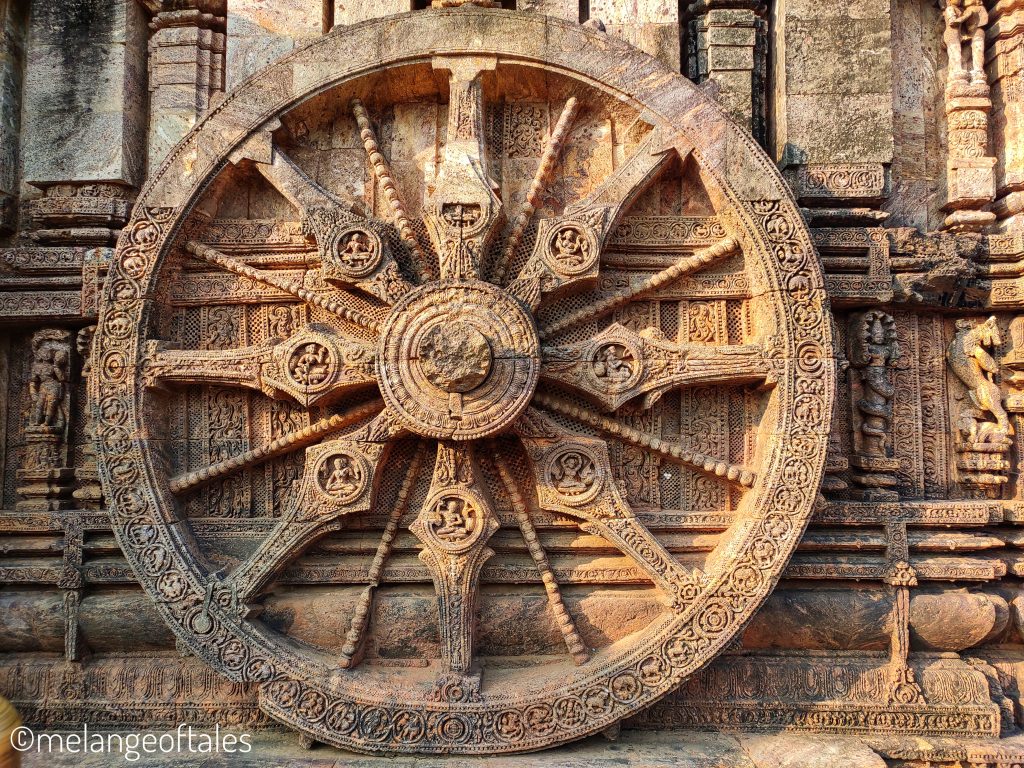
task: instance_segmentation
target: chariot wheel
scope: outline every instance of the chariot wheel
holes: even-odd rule
[[[809,520],[823,466],[834,388],[833,337],[818,261],[801,217],[771,161],[699,89],[645,55],[599,32],[532,14],[464,8],[411,14],[337,30],[258,72],[227,97],[176,147],[142,192],[110,267],[98,327],[92,387],[104,488],[116,535],[133,569],[182,644],[229,679],[257,684],[262,710],[324,743],[370,752],[493,753],[534,750],[600,732],[666,695],[730,644],[776,583]],[[297,558],[318,542],[354,531],[377,531],[362,587],[334,647],[305,642],[264,620],[260,603]],[[434,588],[438,654],[419,666],[395,667],[365,654],[375,601],[402,540],[419,555],[405,571]],[[564,592],[599,588],[598,570],[562,569],[553,553],[569,536],[618,550],[617,569],[658,596],[658,610],[644,625],[603,643],[589,639]],[[544,596],[563,647],[557,652],[499,658],[480,651],[478,612],[491,583],[517,583]],[[225,223],[241,191],[261,185],[277,198],[275,233],[292,233],[269,254],[226,247]],[[194,523],[230,495],[269,523],[255,547],[229,558],[202,541]],[[433,105],[437,138],[431,145],[393,127],[409,103]],[[688,525],[711,531],[707,548],[670,545],[655,530]],[[492,568],[513,541],[527,567]],[[232,403],[243,403],[246,433],[232,420]],[[188,398],[200,396],[208,407],[192,419]],[[679,190],[681,202],[659,203],[668,187]],[[196,333],[189,318],[202,317],[211,333]],[[529,131],[500,129],[518,119]],[[278,495],[255,488],[268,478]],[[720,419],[704,419],[713,400]]]

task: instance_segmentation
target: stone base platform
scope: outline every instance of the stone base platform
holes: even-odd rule
[[[271,765],[283,768],[467,768],[482,766],[489,768],[719,768],[939,768],[1008,768],[1024,764],[1024,735],[986,742],[961,742],[918,738],[877,740],[791,733],[767,734],[728,734],[687,731],[624,731],[615,741],[599,736],[541,753],[496,757],[464,758],[366,756],[318,745],[306,749],[295,734],[264,730],[252,734],[250,753],[205,755],[189,754],[145,755],[131,764],[116,754],[42,754],[27,752],[22,755],[22,768],[106,768],[112,765],[136,765],[158,768],[260,768]]]

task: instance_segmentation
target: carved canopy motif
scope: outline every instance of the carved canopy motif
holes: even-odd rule
[[[822,472],[834,387],[833,338],[817,258],[797,209],[769,159],[700,90],[639,52],[606,36],[550,18],[466,6],[340,29],[263,70],[232,93],[174,150],[140,197],[111,268],[98,327],[93,386],[104,485],[118,538],[133,568],[184,645],[229,678],[258,684],[262,709],[318,740],[367,752],[494,753],[537,749],[601,731],[666,694],[725,648],[770,592],[807,523]],[[327,649],[288,637],[260,616],[260,598],[313,543],[376,518],[379,542],[344,637]],[[562,590],[596,588],[547,553],[551,530],[593,536],[614,547],[662,604],[657,617],[613,644],[586,643]],[[523,543],[565,645],[565,654],[498,659],[480,652],[477,613],[512,533]],[[373,603],[400,538],[411,533],[423,583],[432,584],[437,607],[439,657],[405,669],[376,662],[366,649]],[[645,195],[673,173],[708,199],[703,244],[659,246],[656,235],[644,239],[642,259],[611,243]],[[272,531],[252,552],[222,558],[194,536],[190,523],[230,496],[255,506],[254,476],[269,466],[274,489]],[[279,218],[301,223],[301,253],[230,250],[214,234],[244,185],[279,195]],[[444,128],[434,150],[400,160],[379,129],[404,99],[432,102]],[[732,521],[703,556],[670,551],[654,526],[674,507],[678,515],[722,512]],[[363,155],[357,165],[315,161],[301,131],[326,112],[336,115],[331,133]],[[713,276],[727,264],[746,294],[731,307],[688,294],[691,276]],[[492,128],[540,100],[553,106],[539,137],[498,141]],[[179,325],[184,288],[199,275],[214,287],[200,317],[210,330],[199,342]],[[189,397],[207,398],[202,451],[187,448],[174,426]],[[739,447],[715,438],[705,398],[738,404]],[[248,403],[248,435],[232,426],[236,402]],[[496,181],[519,167],[526,177],[516,191]],[[615,160],[603,169],[585,160],[603,146]],[[671,477],[695,491],[666,502]]]

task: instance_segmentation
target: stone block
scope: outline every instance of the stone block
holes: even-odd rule
[[[410,11],[413,7],[412,0],[377,0],[370,2],[363,0],[331,0],[334,4],[334,16],[333,20],[335,25],[349,25],[372,19]]]
[[[818,94],[792,94],[787,99],[787,128],[786,145],[783,160],[784,165],[814,162],[869,162],[890,163],[893,157],[893,143],[891,95],[882,93],[855,95],[822,93]]]
[[[618,0],[590,0],[590,18],[595,19],[601,19],[606,25],[613,24],[629,24],[633,25],[654,23],[658,24],[673,23],[679,24],[679,4],[673,0],[632,0],[628,2],[622,2]]]
[[[707,50],[707,66],[709,70],[717,72],[724,70],[744,71],[748,73],[746,78],[749,82],[750,77],[749,73],[754,69],[754,47],[738,46],[713,45]]]
[[[785,12],[788,18],[811,19],[832,19],[837,18],[860,19],[874,19],[887,17],[890,11],[892,0],[789,0],[786,4]]]
[[[17,192],[19,158],[18,154],[21,107],[21,96],[23,84],[23,62],[26,28],[23,7],[8,0],[1,0],[0,5],[0,207],[5,196],[14,196]],[[0,228],[3,228],[3,214],[0,210]]]
[[[829,93],[890,93],[893,85],[890,59],[891,39],[890,21],[887,16],[881,19],[859,20],[841,19],[835,23],[809,22],[789,18],[786,33],[786,75],[787,89],[790,94]],[[849,72],[857,72],[857,77],[850,77]]]
[[[610,24],[606,23],[607,33],[617,36],[658,59],[671,69],[679,71],[681,62],[678,23]],[[591,18],[598,18],[593,12]]]
[[[824,736],[784,734],[746,735],[739,737],[741,745],[757,768],[832,768],[837,765],[846,768],[885,768],[886,763],[879,755],[858,739]]]
[[[324,18],[322,4],[306,0],[236,0],[229,4],[227,16],[227,42],[226,87],[229,91],[242,80],[299,45],[323,33]]]
[[[572,21],[579,21],[580,10],[579,3],[575,0],[520,0],[517,5],[517,9],[547,15]]]
[[[990,202],[995,197],[995,158],[954,158],[947,163],[948,207],[952,209],[980,205]]]
[[[31,183],[48,183],[70,180],[97,180],[120,181],[135,185],[141,182],[144,163],[146,21],[141,7],[131,0],[56,5],[40,1],[33,4],[33,14],[29,34],[24,113],[24,179]],[[61,34],[81,42],[72,46]]]

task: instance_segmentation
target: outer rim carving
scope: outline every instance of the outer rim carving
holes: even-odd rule
[[[101,478],[111,504],[112,525],[129,562],[175,632],[198,656],[234,680],[261,682],[261,706],[271,715],[329,744],[369,751],[398,751],[405,742],[395,737],[396,722],[423,722],[429,735],[415,745],[420,752],[475,753],[532,750],[595,733],[660,698],[725,648],[772,589],[810,516],[814,499],[812,488],[784,488],[780,478],[795,469],[812,481],[821,476],[832,405],[834,362],[826,357],[822,373],[812,376],[793,362],[796,345],[813,338],[821,342],[825,356],[834,350],[820,270],[800,214],[773,165],[700,89],[625,44],[577,25],[522,13],[462,9],[408,15],[337,30],[258,73],[221,102],[170,155],[140,196],[112,264],[97,333],[97,348],[105,350],[90,386],[97,405]],[[513,699],[499,691],[480,702],[438,703],[416,692],[374,692],[365,673],[328,677],[316,660],[306,660],[217,601],[208,605],[213,629],[203,637],[188,625],[196,608],[204,604],[209,576],[198,565],[188,536],[166,522],[179,519],[155,461],[139,438],[122,452],[111,450],[112,414],[123,414],[134,434],[146,434],[144,395],[134,361],[141,353],[162,266],[178,227],[215,168],[250,134],[290,106],[327,87],[398,62],[431,59],[439,39],[452,48],[545,67],[630,100],[672,137],[691,146],[731,209],[750,253],[768,312],[780,335],[777,433],[784,437],[769,457],[730,540],[731,566],[711,572],[693,602],[649,626],[626,652],[611,653],[580,668],[537,679]],[[170,565],[155,579],[144,570],[139,536],[167,547]],[[818,445],[810,456],[796,456],[785,441],[799,439]],[[120,338],[122,309],[135,321],[131,337]],[[329,702],[326,711],[301,705],[318,692]],[[587,712],[583,725],[573,717],[557,717],[551,701],[561,702],[559,712]],[[752,567],[763,579],[730,579],[733,572]],[[339,62],[330,75],[312,75],[324,61]],[[359,60],[351,51],[377,51],[374,61]],[[474,24],[488,24],[488,35],[472,35]],[[720,130],[700,131],[711,120]],[[719,174],[731,167],[732,183]]]

